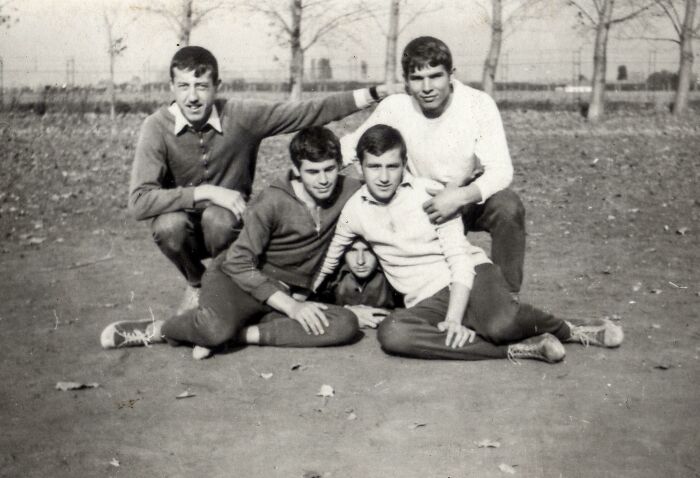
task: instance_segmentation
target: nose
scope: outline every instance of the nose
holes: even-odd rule
[[[428,92],[432,90],[431,78],[424,78],[422,84],[422,88],[424,92]]]
[[[187,95],[187,101],[189,102],[193,102],[198,101],[199,98],[198,98],[196,90],[194,85],[193,85],[188,88]]]
[[[326,172],[325,171],[321,171],[319,176],[319,180],[320,184],[327,184],[328,182],[328,176]]]
[[[359,250],[357,256],[357,264],[361,266],[365,264],[365,252],[361,250]]]
[[[380,173],[379,178],[380,182],[385,183],[387,183],[389,180],[388,172],[387,169],[383,168]]]

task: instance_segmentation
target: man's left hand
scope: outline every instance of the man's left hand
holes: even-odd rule
[[[446,332],[447,333],[445,344],[446,345],[452,348],[461,348],[468,342],[473,343],[476,335],[475,331],[466,327],[459,323],[450,320],[446,320],[437,324],[437,328],[442,332]]]
[[[449,186],[443,189],[436,189],[428,188],[427,192],[435,197],[423,203],[423,208],[432,223],[437,224],[441,224],[451,219],[461,212],[462,207],[464,206],[461,192],[459,188],[455,186]]]

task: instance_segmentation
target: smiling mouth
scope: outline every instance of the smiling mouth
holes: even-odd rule
[[[425,96],[421,97],[422,101],[427,102],[432,102],[436,100],[437,98],[436,94],[435,96]]]

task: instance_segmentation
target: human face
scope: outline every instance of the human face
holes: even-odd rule
[[[175,96],[175,100],[181,111],[187,120],[197,129],[201,128],[207,121],[212,110],[218,88],[220,82],[214,83],[211,71],[207,71],[203,74],[197,77],[194,70],[184,70],[177,68],[173,68],[173,78],[171,82],[171,90]]]
[[[387,151],[377,157],[365,151],[362,163],[362,170],[366,185],[370,193],[375,200],[382,203],[388,203],[394,196],[402,180],[405,166],[404,162],[401,157],[399,148],[395,148]]]
[[[377,259],[366,243],[360,240],[354,242],[345,254],[345,262],[353,275],[359,279],[366,279],[373,274],[377,267]]]
[[[444,65],[439,65],[434,67],[430,66],[415,70],[407,75],[405,79],[408,92],[415,99],[425,116],[431,118],[439,117],[447,108],[451,100],[452,91],[451,80],[452,73],[447,71]]]
[[[297,170],[306,193],[317,203],[322,203],[326,201],[333,195],[338,181],[339,165],[335,159],[329,159],[319,162],[314,162],[306,160],[302,160],[300,165]]]

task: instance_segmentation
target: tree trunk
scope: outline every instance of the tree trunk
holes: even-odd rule
[[[304,61],[304,52],[301,46],[301,38],[302,0],[291,0],[290,4],[292,21],[292,25],[290,39],[291,52],[290,71],[290,99],[296,101],[301,100],[302,96]]]
[[[193,8],[193,0],[183,0],[183,15],[180,33],[179,38],[179,47],[189,46],[190,42],[190,37],[193,26],[192,24]]]
[[[489,51],[484,64],[482,79],[482,90],[493,97],[495,81],[502,43],[503,30],[502,19],[502,0],[491,0],[492,4],[491,37]]]
[[[692,45],[693,35],[693,30],[697,4],[697,0],[685,0],[686,7],[684,20],[680,36],[680,61],[678,73],[678,83],[673,104],[673,115],[678,116],[683,115],[687,109],[689,92],[692,75],[693,62],[694,58]]]
[[[599,19],[596,29],[596,34],[594,52],[594,64],[592,80],[592,89],[590,102],[587,117],[589,121],[594,122],[600,119],[604,113],[604,101],[606,82],[607,50],[607,46],[608,36],[611,25],[612,14],[614,6],[614,0],[604,0],[602,8],[599,12]]]
[[[384,74],[385,83],[397,83],[396,71],[397,47],[400,6],[400,0],[390,0],[390,7],[389,28],[387,34],[385,65],[385,76]]]

